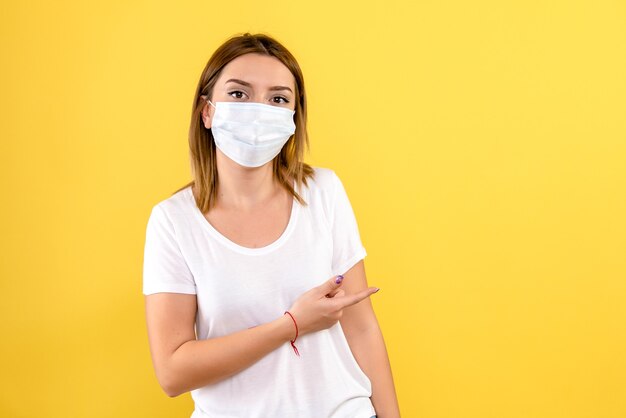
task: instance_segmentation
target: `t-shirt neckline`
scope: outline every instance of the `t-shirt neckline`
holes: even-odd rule
[[[226,237],[210,224],[198,207],[195,201],[192,190],[192,186],[189,186],[186,191],[192,205],[195,216],[209,234],[222,244],[231,249],[237,252],[248,255],[262,255],[271,252],[281,246],[290,236],[296,224],[300,207],[296,199],[292,197],[292,205],[290,217],[287,225],[280,237],[273,242],[263,247],[255,248],[246,247],[238,244]],[[294,191],[298,186],[294,181]]]

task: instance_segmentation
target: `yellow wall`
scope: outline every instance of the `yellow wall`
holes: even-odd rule
[[[114,1],[4,2],[0,16],[0,178],[2,182],[0,292],[0,417],[186,417],[192,412],[189,394],[171,400],[158,388],[148,352],[141,287],[144,234],[150,207],[190,180],[186,138],[192,97],[199,75],[211,52],[230,35],[241,31],[268,32],[286,44],[301,62],[310,95],[311,164],[335,169],[345,183],[360,224],[370,282],[382,288],[373,301],[386,337],[404,418],[620,418],[626,415],[626,4],[620,0],[540,1],[316,2],[243,0],[182,2]]]

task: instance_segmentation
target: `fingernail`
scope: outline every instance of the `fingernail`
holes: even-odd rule
[[[344,277],[343,275],[338,275],[335,281],[336,284],[340,284],[343,281]]]
[[[373,292],[376,293],[381,289],[379,288],[375,288],[377,289]]]

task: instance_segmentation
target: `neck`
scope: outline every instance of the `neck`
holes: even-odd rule
[[[216,150],[218,178],[218,195],[217,204],[223,207],[241,209],[249,209],[265,203],[277,194],[281,192],[282,186],[274,179],[273,172],[273,164],[271,161],[260,167],[251,168],[242,166],[231,160],[218,150]]]

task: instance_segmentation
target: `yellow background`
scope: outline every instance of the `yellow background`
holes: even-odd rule
[[[622,1],[388,1],[381,2],[299,1],[182,2],[116,1],[3,2],[0,18],[1,59],[0,80],[1,272],[0,417],[187,417],[194,407],[188,394],[170,400],[158,386],[149,357],[141,285],[145,228],[151,207],[190,180],[187,135],[192,97],[201,72],[212,51],[230,35],[245,31],[270,33],[284,43],[301,62],[310,97],[311,164],[335,169],[344,183],[354,207],[367,253],[366,264],[370,283],[382,288],[373,301],[385,335],[404,418],[623,418],[626,414],[626,4]]]

